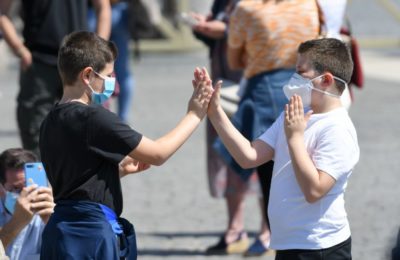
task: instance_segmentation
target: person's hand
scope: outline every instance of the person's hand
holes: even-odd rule
[[[39,215],[42,219],[44,223],[47,223],[51,214],[54,212],[54,205],[55,207],[52,191],[52,189],[47,187],[40,187],[35,190],[35,193],[31,201],[31,210],[35,213]]]
[[[308,111],[306,115],[304,115],[304,110],[301,97],[297,95],[295,95],[290,98],[289,104],[285,104],[285,115],[284,126],[286,137],[288,141],[293,138],[299,137],[303,138],[305,129],[306,129],[308,121],[313,112],[312,110]]]
[[[193,30],[206,36],[215,39],[221,39],[225,37],[225,33],[227,28],[227,24],[219,20],[212,20],[210,21],[206,21],[198,22],[193,28]]]
[[[207,114],[208,106],[214,90],[212,87],[212,82],[210,78],[206,69],[204,68],[200,69],[196,68],[194,72],[194,80],[192,80],[193,87],[194,89],[192,97],[189,101],[188,112],[193,112],[201,119]]]
[[[207,16],[197,13],[193,12],[190,12],[189,15],[195,19],[198,23],[202,23],[206,22],[206,21],[211,19],[212,15],[211,14]]]
[[[129,156],[126,156],[119,164],[119,174],[120,178],[121,178],[129,174],[132,174],[144,171],[148,169],[152,165],[144,163],[143,163],[136,160]]]
[[[13,216],[19,223],[23,223],[26,225],[30,222],[33,217],[34,213],[31,208],[31,203],[37,193],[36,189],[38,185],[33,185],[28,187],[24,187],[20,193],[15,205]]]
[[[24,46],[18,50],[17,55],[18,55],[20,59],[21,69],[24,71],[32,65],[32,55],[29,49]]]
[[[218,108],[220,104],[220,89],[222,85],[222,81],[220,80],[218,81],[214,87],[214,88],[212,86],[212,82],[206,70],[204,71],[200,70],[196,70],[194,74],[194,80],[192,81],[193,87],[199,86],[203,84],[207,85],[207,87],[214,89],[212,97],[210,101],[207,113],[209,115],[215,112]]]

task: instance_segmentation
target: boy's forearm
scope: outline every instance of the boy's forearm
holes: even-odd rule
[[[160,148],[161,152],[160,161],[159,163],[162,164],[178,150],[191,135],[195,130],[200,123],[202,119],[197,116],[193,111],[189,111],[178,124],[175,128],[168,133],[162,137],[156,140]]]
[[[253,148],[250,141],[247,139],[237,130],[221,107],[219,106],[215,113],[209,114],[209,118],[215,129],[225,145],[229,152],[239,165],[243,168],[251,168],[255,166],[250,162],[254,161],[250,158],[256,158],[256,153]]]
[[[293,167],[297,181],[307,201],[311,202],[315,200],[316,196],[318,190],[319,180],[319,173],[311,159],[308,153],[304,144],[304,138],[299,136],[288,140],[288,145],[289,151],[291,158]]]

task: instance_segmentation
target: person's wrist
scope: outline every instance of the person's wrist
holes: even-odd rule
[[[15,49],[14,53],[15,53],[17,57],[22,58],[24,55],[26,47],[23,45]]]

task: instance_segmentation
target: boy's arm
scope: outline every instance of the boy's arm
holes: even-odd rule
[[[239,165],[243,168],[253,168],[271,160],[273,158],[274,152],[273,148],[266,143],[258,139],[252,142],[246,139],[233,125],[219,103],[220,95],[220,90],[222,82],[221,81],[216,84],[215,91],[208,110],[208,116],[219,136],[230,153]]]
[[[332,188],[336,181],[332,176],[316,168],[307,151],[304,142],[304,131],[312,111],[311,111],[304,115],[303,105],[300,97],[296,95],[291,98],[289,103],[285,108],[285,130],[289,151],[291,157],[292,163],[296,178],[307,202],[314,203],[320,199]]]
[[[193,94],[189,102],[187,113],[175,128],[165,135],[154,141],[143,136],[139,144],[129,155],[131,157],[141,162],[142,162],[154,165],[161,165],[174,153],[178,150],[194,131],[206,114],[208,106],[213,90],[210,84],[201,83],[194,88]],[[195,73],[203,73],[196,69]]]
[[[101,37],[104,39],[109,39],[111,32],[111,10],[110,1],[108,0],[92,0],[92,3],[96,13],[97,20],[96,33]]]

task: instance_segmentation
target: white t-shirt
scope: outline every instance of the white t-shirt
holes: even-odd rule
[[[327,113],[312,115],[305,131],[304,136],[306,148],[316,168],[330,174],[337,182],[327,194],[316,202],[311,204],[307,202],[296,179],[288,149],[284,128],[284,116],[283,112],[273,125],[259,138],[273,148],[275,152],[274,159],[274,165],[268,211],[271,227],[271,248],[279,250],[292,249],[321,249],[331,247],[344,241],[350,237],[350,230],[344,205],[344,192],[347,185],[347,180],[359,158],[359,150],[356,132],[345,108],[339,108]]]

